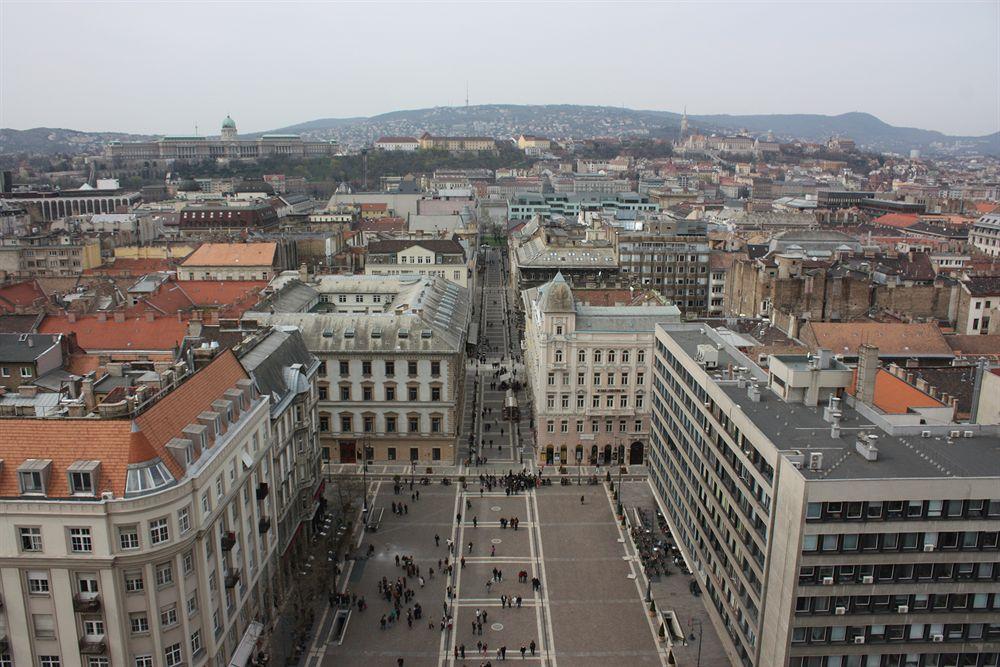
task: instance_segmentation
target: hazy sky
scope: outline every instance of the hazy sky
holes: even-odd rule
[[[961,134],[986,134],[1000,129],[1000,0],[973,2],[613,2],[458,2],[454,3],[306,2],[97,2],[68,0],[61,2],[0,0],[0,127],[28,128],[39,126],[159,133],[217,132],[222,119],[230,112],[243,132],[266,130],[316,118],[371,115],[392,110],[464,103],[467,79],[472,103],[562,103],[599,104],[700,113],[837,113],[866,110],[891,123]]]

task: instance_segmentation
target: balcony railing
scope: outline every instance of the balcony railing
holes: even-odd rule
[[[99,596],[91,596],[85,597],[79,594],[73,596],[73,607],[75,612],[83,612],[92,613],[101,610],[101,601]]]
[[[103,636],[99,638],[91,637],[84,637],[79,640],[79,647],[80,653],[89,655],[98,654],[102,654],[106,652],[107,646]]]
[[[267,517],[262,517],[259,521],[258,526],[259,534],[263,535],[269,531],[271,526],[271,519]]]
[[[269,485],[266,483],[260,483],[256,490],[256,499],[259,501],[263,500],[267,498],[269,494]]]
[[[239,568],[233,568],[228,571],[224,579],[224,583],[225,587],[229,589],[234,588],[240,579],[241,573]]]
[[[224,534],[221,540],[221,547],[223,551],[229,551],[235,546],[236,542],[236,533],[231,531]]]

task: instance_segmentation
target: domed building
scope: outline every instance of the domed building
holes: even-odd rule
[[[230,141],[237,141],[238,137],[235,121],[227,114],[227,115],[222,124],[221,133],[221,140],[225,142]]]

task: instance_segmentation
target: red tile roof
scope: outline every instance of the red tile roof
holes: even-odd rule
[[[150,273],[174,270],[178,263],[177,259],[132,259],[120,258],[99,267],[85,270],[83,275],[95,275],[137,277]]]
[[[938,327],[932,323],[894,323],[872,322],[835,323],[827,322],[808,322],[803,327],[801,338],[815,349],[823,348],[832,350],[834,354],[856,355],[859,346],[866,343],[878,347],[880,356],[953,356],[952,351]]]
[[[872,224],[898,228],[906,228],[915,224],[918,220],[918,216],[913,214],[887,213],[873,220]]]
[[[935,408],[946,407],[942,402],[923,392],[887,371],[883,369],[879,369],[876,375],[874,401],[874,405],[887,414],[907,414],[910,408],[929,407]],[[852,384],[848,391],[851,395],[855,395],[857,379],[857,370],[855,369]]]
[[[127,352],[150,351],[157,352],[172,351],[182,342],[187,330],[187,323],[172,316],[151,317],[130,314],[123,322],[116,322],[111,314],[103,323],[95,315],[79,316],[75,322],[70,322],[68,316],[58,315],[47,315],[38,329],[38,333],[75,333],[80,347],[89,352],[102,351],[118,351]]]
[[[52,461],[47,487],[48,497],[62,498],[71,496],[66,471],[77,460],[97,460],[101,462],[97,492],[111,491],[119,498],[125,494],[127,465],[160,458],[177,480],[183,477],[183,472],[166,449],[167,442],[181,434],[181,429],[197,420],[197,415],[206,410],[240,379],[248,378],[245,371],[231,351],[225,350],[203,369],[192,376],[172,392],[133,419],[65,419],[0,419],[0,458],[5,461],[0,473],[0,497],[18,497],[17,469],[27,459],[48,459]]]
[[[193,253],[184,260],[181,265],[186,267],[193,266],[272,266],[274,262],[277,246],[273,241],[263,243],[204,243]]]
[[[137,306],[139,312],[150,310],[163,314],[173,314],[199,309],[212,309],[219,310],[226,314],[241,314],[254,304],[257,296],[267,285],[267,281],[169,281],[160,286],[157,292],[140,300]]]
[[[17,306],[30,307],[37,303],[44,304],[47,300],[46,296],[36,281],[32,280],[0,286],[0,314],[15,312]]]

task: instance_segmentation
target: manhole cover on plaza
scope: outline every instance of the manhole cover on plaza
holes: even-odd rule
[[[502,507],[500,506],[491,506],[491,510],[496,512],[501,511]]]
[[[502,539],[498,538],[494,538],[490,541],[494,544],[498,544],[502,543]]]
[[[500,623],[495,623],[490,626],[493,631],[499,631],[503,630],[504,626]]]

